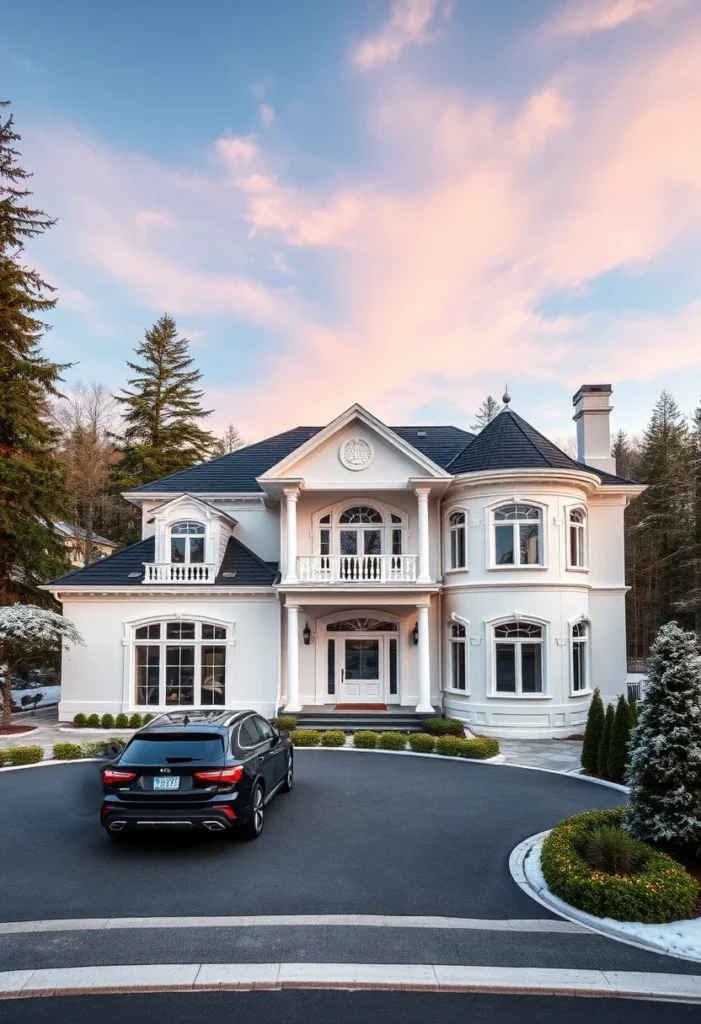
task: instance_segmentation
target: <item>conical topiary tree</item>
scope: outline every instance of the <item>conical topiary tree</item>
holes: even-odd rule
[[[584,736],[581,757],[581,765],[588,773],[596,774],[598,767],[598,750],[603,730],[605,713],[599,689],[597,687],[594,692],[589,710]]]
[[[632,691],[628,699],[630,715],[631,730],[637,725],[639,714],[638,702]]]
[[[617,703],[614,717],[607,764],[607,776],[612,782],[620,783],[624,782],[628,758],[631,730],[630,709],[627,699],[621,694]]]
[[[611,743],[615,713],[614,708],[612,704],[608,704],[606,708],[604,723],[597,754],[597,774],[607,778],[608,768],[608,760]]]
[[[701,667],[695,634],[681,629],[675,621],[661,627],[650,653],[645,696],[638,724],[633,734],[631,763],[628,775],[630,798],[626,818],[626,829],[637,839],[671,847],[701,844]]]

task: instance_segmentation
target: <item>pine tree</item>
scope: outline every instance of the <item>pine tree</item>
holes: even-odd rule
[[[599,689],[595,688],[588,714],[584,735],[581,757],[582,767],[591,774],[596,774],[598,766],[598,751],[604,724],[605,713]]]
[[[212,449],[213,456],[223,456],[244,447],[249,443],[241,437],[239,430],[232,424],[229,425],[221,438],[217,438]]]
[[[633,734],[631,763],[628,776],[630,788],[629,806],[626,815],[626,828],[636,838],[665,846],[678,847],[701,843],[701,662],[698,656],[696,635],[681,629],[676,622],[670,622],[661,628],[651,650],[645,696],[638,725]]]
[[[502,407],[490,394],[481,404],[477,412],[473,423],[470,428],[472,431],[479,431],[489,423],[501,410]]]
[[[607,765],[607,776],[612,782],[622,783],[625,777],[626,767],[628,760],[631,729],[630,710],[627,698],[621,695],[618,700],[614,716]]]
[[[30,174],[19,166],[15,144],[19,139],[11,114],[0,122],[0,605],[20,601],[48,603],[51,599],[36,587],[67,568],[64,545],[52,524],[65,513],[65,498],[56,451],[57,433],[48,421],[49,402],[56,394],[63,367],[42,356],[39,341],[48,327],[40,318],[56,305],[51,288],[38,273],[24,266],[24,243],[51,228],[55,222],[43,212],[26,204],[31,193],[25,186]]]
[[[145,332],[145,337],[136,350],[141,362],[127,362],[136,375],[128,381],[130,389],[124,389],[114,398],[125,407],[123,433],[118,438],[118,447],[122,457],[113,474],[115,485],[123,491],[187,468],[209,457],[216,442],[212,434],[200,428],[196,421],[211,414],[211,410],[204,410],[200,403],[204,393],[195,386],[203,375],[193,367],[193,361],[188,352],[188,340],[179,337],[174,319],[165,313],[153,327]]]
[[[613,704],[608,704],[606,708],[603,728],[597,754],[597,774],[603,777],[607,777],[608,767],[608,762],[615,715]]]

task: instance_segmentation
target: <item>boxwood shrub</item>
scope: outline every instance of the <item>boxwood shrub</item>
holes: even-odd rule
[[[413,752],[422,753],[431,753],[434,751],[436,742],[435,738],[427,733],[413,733],[408,735],[408,742],[410,747]]]
[[[69,760],[78,759],[84,756],[82,744],[78,743],[62,742],[54,745],[53,750],[53,758],[56,760]]]
[[[121,713],[116,716],[115,720],[115,724],[116,728],[128,728],[129,722],[129,716],[123,713]]]
[[[81,743],[81,757],[115,757],[122,752],[126,745],[126,740],[120,737],[114,737],[107,740],[103,740]]]
[[[321,736],[321,745],[327,747],[341,747],[345,745],[346,737],[345,733],[340,730],[329,730],[323,732]]]
[[[474,759],[488,759],[499,754],[500,750],[499,743],[497,739],[493,737],[475,737],[477,738],[464,740],[464,753],[459,754],[461,756]]]
[[[431,717],[423,720],[422,726],[424,731],[435,736],[453,736],[464,737],[464,727],[462,722],[455,719],[449,718]]]
[[[379,749],[394,751],[402,751],[406,749],[407,738],[406,734],[399,732],[390,731],[378,733],[376,747]]]
[[[146,725],[156,717],[154,714],[148,713],[143,716],[143,725]]]
[[[466,757],[465,750],[466,739],[462,737],[448,735],[438,736],[435,742],[436,753],[446,756],[460,757],[461,756]]]
[[[86,722],[86,725],[91,728],[99,728],[101,724],[100,716],[94,712],[93,714],[89,715]]]
[[[590,866],[582,854],[588,839],[594,831],[606,825],[622,826],[624,807],[612,810],[592,811],[566,818],[556,826],[543,843],[541,865],[546,882],[553,893],[571,905],[595,916],[646,923],[665,923],[689,917],[698,896],[699,885],[681,865],[668,856],[643,843],[634,842],[639,871],[634,874],[607,874]]]
[[[135,713],[130,716],[128,723],[129,728],[136,729],[140,728],[143,724],[143,720],[142,715],[138,713]]]
[[[353,746],[360,749],[374,749],[377,745],[378,734],[374,731],[362,730],[354,733],[353,738]]]
[[[79,713],[74,716],[73,721],[73,725],[77,727],[85,727],[87,723],[87,716],[83,713]]]
[[[102,715],[100,722],[102,728],[107,729],[111,729],[115,727],[115,721],[114,716],[110,713],[106,713]]]
[[[36,745],[29,745],[6,748],[3,752],[3,763],[7,766],[17,766],[38,763],[44,760],[44,750],[42,746]]]
[[[270,719],[271,723],[275,728],[293,731],[297,729],[297,717],[281,715]]]
[[[293,745],[300,747],[313,747],[319,745],[321,738],[321,732],[311,729],[297,729],[291,732],[291,738]]]

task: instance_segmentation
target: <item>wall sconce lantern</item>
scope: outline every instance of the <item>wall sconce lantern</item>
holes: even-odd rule
[[[305,645],[309,645],[311,640],[311,630],[307,621],[303,630],[303,641]]]
[[[411,637],[413,645],[418,645],[419,637],[419,631],[418,620],[411,631]]]

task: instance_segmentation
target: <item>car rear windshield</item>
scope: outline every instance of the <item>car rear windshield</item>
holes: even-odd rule
[[[184,764],[197,762],[214,763],[222,760],[224,756],[224,740],[221,735],[209,733],[188,733],[155,734],[135,737],[122,754],[120,763],[136,765]]]

